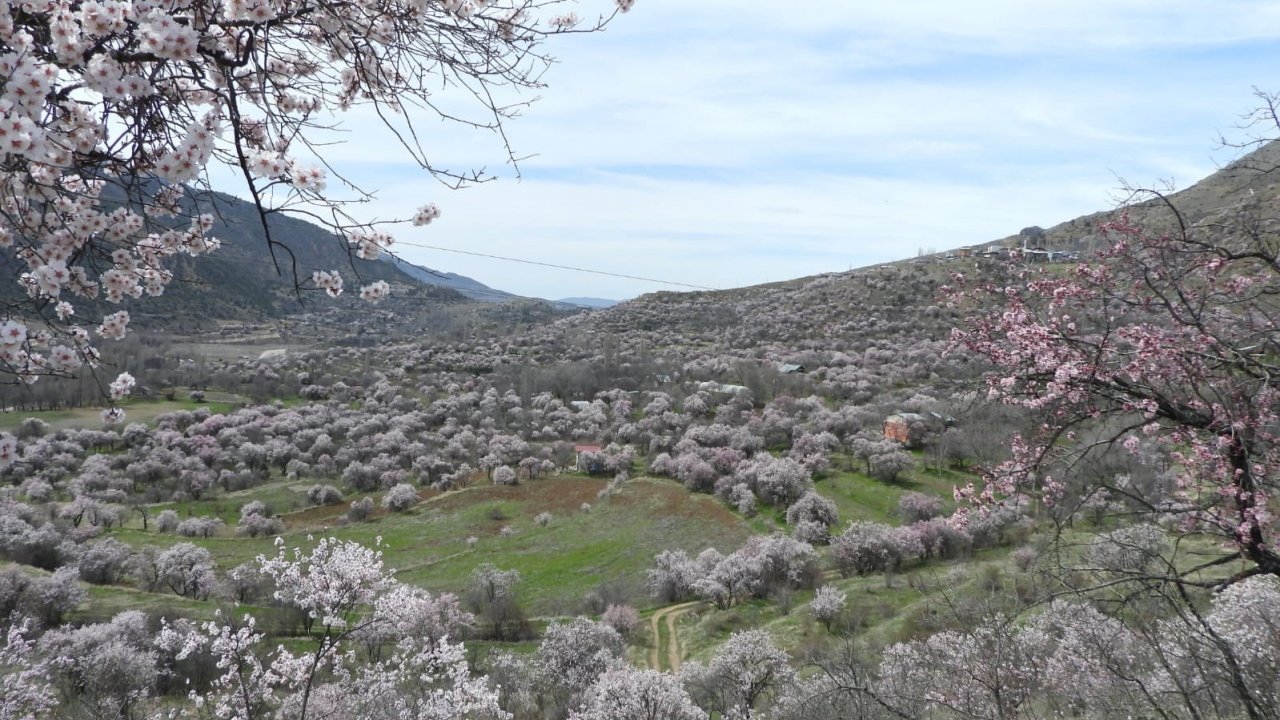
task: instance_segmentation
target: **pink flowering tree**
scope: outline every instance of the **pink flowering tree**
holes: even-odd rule
[[[826,629],[831,630],[833,626],[840,618],[846,607],[847,595],[837,587],[833,585],[824,585],[816,591],[813,599],[810,604],[810,611],[814,619],[821,623]]]
[[[461,645],[449,641],[449,633],[471,621],[450,596],[436,599],[398,584],[384,567],[379,550],[328,538],[319,540],[311,551],[286,551],[281,543],[275,557],[259,556],[261,571],[275,583],[274,600],[302,611],[314,620],[309,648],[266,648],[264,634],[257,630],[252,615],[239,622],[212,621],[201,624],[164,626],[156,646],[181,661],[195,653],[209,654],[222,674],[214,678],[207,693],[192,691],[189,704],[176,710],[173,717],[305,718],[320,717],[464,717],[509,718],[497,705],[497,695],[482,678],[471,676]],[[386,642],[373,663],[360,648],[372,642]]]
[[[619,663],[603,673],[584,694],[580,705],[569,716],[570,720],[648,720],[659,718],[666,720],[702,720],[708,716],[697,707],[674,675],[647,669],[640,669]]]
[[[1027,642],[1028,636],[1018,632],[1005,618],[998,616],[969,632],[944,631],[919,641],[894,645],[885,650],[881,661],[879,694],[902,717],[920,717],[938,709],[959,717],[984,718],[1012,718],[1033,717],[1029,706],[1039,691],[1045,665],[1038,646]]]
[[[34,644],[29,638],[33,625],[28,619],[8,627],[5,633],[4,643],[0,647],[0,669],[4,674],[4,681],[0,685],[0,717],[11,718],[33,718],[48,714],[56,706],[57,701],[51,681],[51,669],[46,659],[38,658],[34,650]]]
[[[1189,584],[1222,586],[1254,574],[1280,574],[1280,553],[1275,545],[1280,526],[1274,511],[1280,463],[1276,418],[1280,407],[1280,335],[1276,331],[1276,295],[1280,290],[1280,259],[1269,200],[1258,199],[1195,222],[1162,197],[1134,208],[1152,227],[1143,227],[1126,214],[1102,227],[1112,247],[1064,273],[1017,268],[1002,280],[977,284],[957,278],[960,297],[1000,306],[953,335],[954,343],[991,363],[987,388],[993,399],[1034,410],[1043,421],[1037,431],[1014,439],[1011,460],[993,468],[983,491],[963,487],[958,494],[986,506],[1015,495],[1033,497],[1048,505],[1076,502],[1101,487],[1136,514],[1186,533],[1206,533],[1223,541],[1224,551],[1200,562],[1164,568],[1163,573]],[[1137,455],[1149,444],[1159,444],[1174,462],[1176,487],[1169,499],[1156,501],[1113,476],[1086,473],[1090,461],[1106,453]]]
[[[727,718],[756,717],[755,710],[795,681],[795,672],[785,651],[778,648],[766,631],[757,629],[734,632],[706,664],[691,662],[681,668],[681,679],[694,702],[705,711]]]
[[[164,0],[153,2],[37,0],[13,6],[0,19],[0,248],[27,301],[0,305],[0,380],[31,382],[45,375],[72,375],[98,364],[97,338],[123,339],[130,323],[129,310],[100,310],[137,297],[161,295],[173,276],[172,259],[217,251],[210,178],[229,170],[255,205],[277,270],[291,274],[297,289],[342,294],[345,280],[335,268],[300,268],[288,247],[272,235],[268,217],[282,212],[303,215],[335,231],[351,257],[374,259],[394,242],[388,227],[396,223],[428,224],[441,215],[431,202],[402,217],[368,224],[344,211],[347,203],[369,199],[326,160],[322,150],[348,111],[379,119],[402,145],[403,155],[451,187],[486,180],[484,172],[438,165],[427,157],[426,126],[441,121],[496,134],[513,164],[518,156],[505,139],[504,124],[529,102],[526,92],[541,89],[543,72],[551,61],[544,44],[551,35],[600,30],[614,13],[628,11],[635,0],[617,0],[596,17],[581,19],[558,0]],[[102,391],[114,400],[130,392],[134,379],[123,374]],[[360,287],[360,296],[376,301],[389,291],[385,282]],[[0,466],[9,461],[0,447]]]

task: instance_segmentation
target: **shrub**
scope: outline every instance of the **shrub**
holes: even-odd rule
[[[401,512],[407,510],[419,502],[419,497],[415,488],[407,484],[402,483],[394,486],[384,495],[382,502],[383,507],[393,512]]]
[[[225,523],[220,518],[198,517],[184,519],[176,525],[177,534],[186,537],[202,537],[206,538],[213,537]]]
[[[173,509],[168,509],[159,513],[156,518],[155,525],[158,532],[165,533],[170,533],[175,532],[179,523],[178,514]]]
[[[346,514],[349,519],[354,522],[364,521],[370,517],[374,511],[374,502],[370,497],[366,497],[358,501],[352,501],[349,511]]]
[[[625,640],[630,639],[635,629],[639,626],[641,619],[638,610],[629,605],[610,604],[602,616],[602,622],[613,629]]]
[[[943,506],[941,498],[914,491],[910,491],[900,496],[898,504],[898,511],[903,524],[910,524],[931,519],[941,514]]]
[[[317,484],[308,489],[307,496],[308,503],[312,505],[329,505],[341,503],[343,499],[342,493],[335,486],[327,484]]]

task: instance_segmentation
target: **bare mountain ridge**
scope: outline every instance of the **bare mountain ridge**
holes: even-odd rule
[[[444,272],[411,263],[400,258],[387,255],[383,258],[402,273],[423,284],[451,289],[471,299],[483,302],[504,302],[521,298],[517,295],[490,287],[471,278],[451,272]]]

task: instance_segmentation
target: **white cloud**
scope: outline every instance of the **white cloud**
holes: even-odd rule
[[[557,38],[550,49],[563,60],[548,73],[545,97],[507,127],[517,151],[538,154],[524,162],[525,180],[515,182],[493,133],[459,131],[428,117],[417,125],[431,161],[456,169],[484,165],[507,179],[456,193],[420,176],[367,112],[347,118],[347,144],[329,149],[328,157],[360,184],[380,194],[363,212],[367,218],[406,216],[428,199],[441,203],[445,216],[427,229],[402,232],[405,240],[717,287],[763,282],[907,257],[921,247],[941,249],[1002,237],[1030,224],[1048,225],[1105,207],[1120,177],[1139,183],[1171,178],[1184,187],[1214,169],[1213,137],[1251,105],[1250,86],[1265,84],[1280,55],[1280,6],[1270,2],[1174,0],[1151,2],[989,0],[974,3],[934,0],[888,3],[783,4],[756,0],[642,0],[601,35]],[[627,296],[661,286],[405,248],[408,259],[471,276],[503,290],[553,297],[576,295]]]

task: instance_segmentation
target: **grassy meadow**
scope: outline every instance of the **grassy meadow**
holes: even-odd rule
[[[423,501],[404,513],[388,513],[380,508],[369,521],[347,524],[341,520],[347,504],[303,509],[284,513],[286,547],[306,547],[315,538],[326,535],[367,544],[381,543],[386,564],[404,581],[437,592],[464,592],[473,569],[482,562],[519,570],[523,577],[520,595],[530,613],[540,616],[578,613],[583,596],[603,583],[619,583],[641,598],[644,575],[657,552],[679,546],[694,554],[711,545],[727,553],[741,545],[752,532],[746,522],[709,496],[692,495],[676,482],[637,477],[608,497],[596,497],[606,482],[576,475],[561,475],[510,486],[475,486],[446,493],[422,492]],[[123,529],[112,531],[115,537],[136,547],[192,542],[210,550],[222,571],[274,551],[274,538],[237,537],[232,534],[240,506],[257,498],[276,508],[301,507],[309,484],[279,481],[245,491],[194,502],[151,506],[152,515],[165,508],[177,509],[180,515],[212,515],[228,521],[227,533],[213,538],[188,538],[142,530],[140,516],[135,515]],[[545,511],[553,516],[547,527],[540,527],[534,519]]]
[[[206,407],[213,413],[227,413],[246,403],[246,399],[233,393],[212,391],[206,392],[204,401],[198,402],[185,397],[185,391],[181,391],[173,401],[162,398],[140,399],[126,399],[119,404],[126,412],[125,423],[137,422],[150,425],[161,414],[182,410],[193,410],[200,407]],[[102,428],[101,413],[103,406],[53,410],[0,412],[0,431],[14,431],[26,418],[37,418],[49,424],[51,430],[78,428]]]

